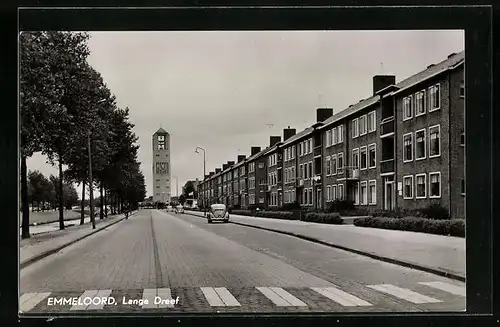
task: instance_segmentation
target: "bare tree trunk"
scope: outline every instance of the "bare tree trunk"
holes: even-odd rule
[[[85,214],[84,211],[85,207],[84,203],[85,197],[85,181],[83,181],[82,184],[82,192],[81,207],[80,224],[81,225],[85,224],[84,223],[84,218]]]
[[[102,219],[104,218],[104,214],[103,209],[104,211],[103,204],[104,206],[103,189],[103,184],[104,183],[100,182],[100,219]]]
[[[29,230],[29,206],[28,202],[27,179],[27,169],[26,156],[22,155],[21,158],[21,196],[22,218],[22,238],[25,239],[30,237]]]
[[[104,189],[104,215],[106,219],[108,216],[107,207],[108,209],[107,199],[108,201],[107,196],[107,189]]]
[[[58,196],[59,212],[59,226],[60,230],[64,230],[65,226],[64,227],[64,222],[63,201],[63,176],[62,163],[61,156],[59,153],[59,175],[58,188],[59,192]]]

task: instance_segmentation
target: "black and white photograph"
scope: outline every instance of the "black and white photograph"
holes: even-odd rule
[[[465,30],[435,30],[145,31],[24,31],[19,34],[19,127],[20,131],[19,254],[19,314],[45,316],[60,314],[89,315],[97,313],[135,314],[226,313],[369,313],[466,312],[465,108]]]

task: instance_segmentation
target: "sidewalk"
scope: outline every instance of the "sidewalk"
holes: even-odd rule
[[[412,232],[380,229],[363,227],[357,227],[353,225],[333,225],[305,222],[294,220],[285,220],[234,215],[230,215],[230,222],[241,225],[264,229],[295,236],[319,243],[364,255],[380,260],[404,266],[437,274],[458,280],[465,281],[466,256],[465,251],[465,238],[454,237]],[[190,211],[185,213],[203,217],[203,213]]]
[[[123,214],[118,215],[108,216],[108,218],[100,219],[98,217],[95,221],[96,225],[96,229],[92,229],[90,221],[86,219],[88,222],[83,225],[74,225],[62,230],[43,232],[33,235],[28,239],[20,239],[20,252],[19,250],[20,266],[21,269],[32,263],[37,261],[85,238],[100,231],[125,219],[125,215]],[[130,213],[129,217],[137,212],[137,211]],[[30,227],[30,230],[34,228],[36,227]]]

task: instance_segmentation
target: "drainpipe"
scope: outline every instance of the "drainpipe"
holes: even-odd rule
[[[452,154],[451,148],[452,148],[450,128],[451,124],[451,86],[451,70],[448,74],[448,177],[448,195],[449,199],[448,206],[448,210],[451,218],[452,213],[451,212],[451,202],[452,204],[451,189],[452,180],[451,171],[451,152]],[[442,183],[443,178],[441,177],[440,183],[441,193],[443,188]],[[443,154],[443,150],[444,149],[440,148],[441,157]],[[440,98],[441,96],[441,89],[440,91]],[[440,140],[440,146],[441,148],[441,142]],[[441,134],[441,130],[440,133]]]
[[[394,199],[395,199],[394,203],[394,207],[397,208],[399,203],[399,196],[397,172],[397,155],[398,139],[397,126],[398,126],[396,118],[397,118],[397,110],[395,98],[396,97],[392,96],[393,110],[393,114],[394,118],[393,122],[394,126],[394,144],[393,148],[394,154],[393,152],[394,163],[393,161],[394,167]],[[414,192],[413,189],[412,192]]]

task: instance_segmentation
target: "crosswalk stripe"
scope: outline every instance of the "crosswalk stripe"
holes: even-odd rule
[[[220,299],[224,302],[226,306],[241,306],[240,304],[234,296],[224,287],[217,287],[219,288],[214,288],[215,292],[219,295]]]
[[[437,282],[420,282],[419,284],[425,285],[431,287],[447,292],[452,294],[461,296],[465,297],[466,295],[466,289],[464,284],[463,287],[456,285],[453,284],[436,281]]]
[[[307,304],[303,302],[282,288],[276,287],[271,287],[270,289],[280,296],[292,306],[307,306]]]
[[[370,306],[373,305],[363,300],[341,290],[337,288],[333,287],[326,288],[310,288],[320,294],[330,299],[335,302],[344,306]]]
[[[157,307],[157,306],[158,305],[154,304],[154,299],[157,293],[157,289],[144,289],[143,292],[142,301],[143,299],[143,304],[141,308],[146,309],[158,308]]]
[[[84,303],[84,299],[88,297],[89,298],[96,296],[99,291],[97,290],[90,290],[86,291],[79,297],[78,302],[79,304],[73,305],[70,309],[71,311],[76,310],[84,310],[90,305],[86,304],[82,304]]]
[[[369,285],[368,287],[384,293],[386,293],[402,299],[416,304],[431,303],[438,303],[443,301],[426,296],[410,290],[402,288],[389,284],[380,284],[378,285]]]
[[[224,302],[222,301],[217,293],[214,289],[215,288],[207,287],[201,287],[201,289],[207,301],[209,302],[210,306],[226,306]]]
[[[258,290],[276,305],[279,306],[290,306],[290,303],[285,300],[277,294],[267,287],[257,287],[257,291]]]
[[[50,292],[45,292],[41,293],[27,293],[23,294],[20,298],[19,305],[20,305],[19,310],[22,312],[26,312],[32,309],[51,294]]]
[[[156,306],[159,308],[171,308],[175,306],[173,305],[175,304],[171,303],[172,297],[170,288],[160,288],[158,289],[157,290],[157,296],[161,298],[162,300],[166,302],[167,303],[160,303]]]
[[[113,290],[99,290],[97,294],[94,296],[94,300],[95,298],[97,303],[97,301],[98,297],[100,301],[96,304],[93,303],[89,305],[86,309],[87,310],[96,310],[101,309],[107,304],[102,302],[104,301],[101,301],[105,298],[108,298],[112,291]]]

